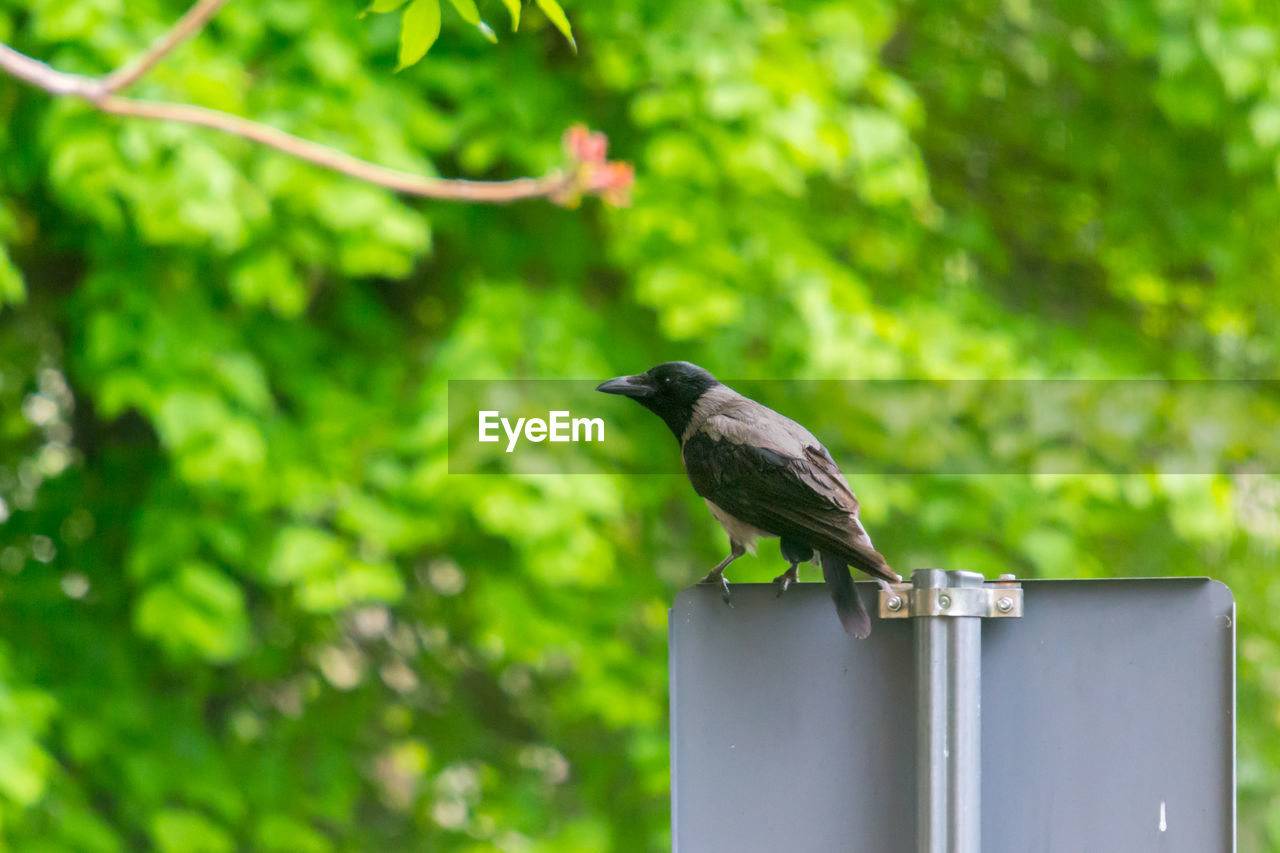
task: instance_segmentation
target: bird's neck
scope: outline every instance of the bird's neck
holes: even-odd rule
[[[742,397],[725,385],[718,383],[708,389],[691,405],[684,406],[670,416],[659,413],[677,438],[682,444],[710,417],[731,406],[736,401]]]
[[[694,408],[686,405],[677,407],[658,404],[652,404],[648,401],[639,401],[661,418],[678,440],[682,440],[685,431],[694,418]]]

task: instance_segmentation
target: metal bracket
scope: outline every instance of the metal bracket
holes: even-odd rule
[[[891,584],[889,590],[882,589],[879,594],[879,616],[884,619],[904,619],[927,616],[997,618],[1017,618],[1023,615],[1023,591],[1012,575],[1001,575],[999,581],[989,582],[980,587],[916,588],[910,583]]]

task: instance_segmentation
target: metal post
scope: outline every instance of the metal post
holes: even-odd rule
[[[986,584],[981,573],[930,569],[913,571],[911,584],[896,584],[880,593],[880,616],[887,619],[915,618],[915,646],[917,677],[917,846],[919,853],[979,853],[981,842],[981,623],[984,618],[1019,618],[1022,614],[1022,590],[1013,575],[1002,575],[998,581]]]
[[[983,587],[983,576],[972,571],[916,570],[911,577],[914,590],[937,590],[933,597],[942,613],[917,615],[916,623],[918,786],[917,819],[919,853],[980,853],[981,717],[981,615],[958,616],[948,612],[954,601],[948,590]]]

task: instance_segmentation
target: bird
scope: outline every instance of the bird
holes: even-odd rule
[[[754,554],[758,538],[780,537],[781,554],[790,567],[773,581],[779,598],[798,578],[799,564],[811,560],[816,553],[843,629],[860,640],[870,635],[870,618],[854,587],[850,564],[873,578],[885,589],[902,579],[875,548],[859,517],[859,502],[828,450],[804,426],[721,383],[708,371],[687,361],[661,363],[644,373],[609,379],[595,389],[601,392],[630,398],[662,419],[679,441],[683,463],[691,484],[728,535],[731,552],[699,582],[719,586],[725,603],[733,605],[725,568],[747,552]]]

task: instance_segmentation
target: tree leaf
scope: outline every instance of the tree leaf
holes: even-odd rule
[[[0,306],[6,303],[15,304],[23,302],[25,297],[25,291],[22,279],[17,269],[12,263],[4,246],[0,244]]]
[[[450,0],[451,3],[461,17],[468,23],[474,26],[478,26],[481,22],[479,11],[474,0]]]
[[[441,17],[438,0],[414,0],[405,11],[402,22],[397,72],[418,62],[427,52],[439,36]]]
[[[536,0],[536,4],[551,22],[568,41],[575,52],[577,51],[576,41],[573,36],[570,23],[562,8],[556,0]]]
[[[511,18],[512,28],[513,33],[517,32],[519,24],[521,12],[521,0],[502,0]]]
[[[230,853],[235,847],[234,841],[223,828],[198,812],[186,810],[165,809],[154,814],[151,820],[151,835],[157,847],[164,853]]]
[[[134,615],[135,628],[141,634],[152,639],[181,660],[193,654],[206,661],[225,662],[237,659],[247,651],[250,629],[245,608],[244,591],[238,583],[214,567],[197,561],[189,561],[181,566],[175,575],[148,587],[138,599]],[[191,845],[181,845],[173,849],[192,850],[198,849]]]
[[[407,0],[373,0],[365,10],[360,13],[360,17],[364,17],[370,13],[387,13],[392,12],[400,8]]]

